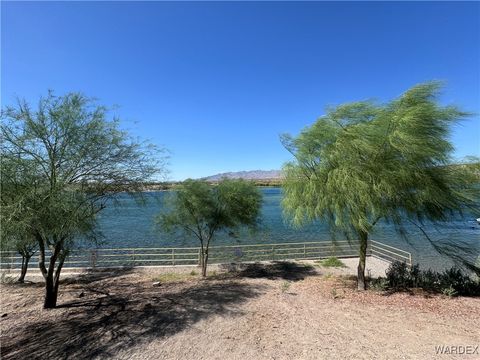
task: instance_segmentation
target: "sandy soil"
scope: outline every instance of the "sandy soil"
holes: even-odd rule
[[[436,355],[435,346],[478,346],[480,342],[479,322],[480,299],[433,296],[421,292],[390,294],[372,291],[356,292],[354,277],[346,275],[332,275],[332,270],[292,263],[274,263],[248,266],[231,272],[218,271],[204,280],[187,272],[171,274],[156,270],[128,269],[87,273],[66,278],[60,289],[59,308],[52,310],[41,310],[43,291],[41,282],[19,285],[1,285],[1,359],[88,359],[92,358],[139,359],[375,359],[450,359],[455,355]],[[480,359],[479,353],[455,356],[462,358]]]

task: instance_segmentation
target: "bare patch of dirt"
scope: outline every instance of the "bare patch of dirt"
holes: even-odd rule
[[[248,266],[219,272],[203,280],[193,273],[180,276],[168,276],[147,270],[127,269],[87,273],[65,279],[60,289],[59,308],[52,310],[42,310],[43,285],[39,283],[2,285],[1,334],[1,359],[89,359],[93,358],[138,359],[321,359],[344,358],[367,359],[430,359],[451,357],[436,354],[435,347],[443,345],[466,346],[479,346],[478,317],[480,310],[480,298],[450,298],[420,293],[402,293],[390,294],[372,291],[356,292],[354,278],[344,275],[323,275],[313,267],[294,263],[275,263]],[[477,354],[460,358],[480,358]]]

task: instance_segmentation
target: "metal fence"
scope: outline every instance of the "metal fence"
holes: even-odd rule
[[[405,262],[408,266],[412,267],[412,257],[411,253],[401,249],[376,241],[370,240],[369,243],[369,254],[370,256],[386,260],[389,262],[398,261]]]
[[[209,252],[209,263],[220,263],[286,260],[312,260],[325,258],[333,256],[340,258],[358,257],[358,242],[340,241],[328,241],[264,244],[242,245],[231,245],[211,246]],[[200,247],[160,247],[158,248],[135,248],[85,249],[73,250],[65,262],[64,267],[70,268],[77,267],[85,268],[125,266],[192,265],[199,265]],[[385,260],[389,262],[396,260],[412,265],[412,258],[409,252],[375,241],[369,241],[367,249],[367,255]],[[1,257],[0,262],[1,269],[17,269],[21,267],[22,258],[17,252],[0,252]]]

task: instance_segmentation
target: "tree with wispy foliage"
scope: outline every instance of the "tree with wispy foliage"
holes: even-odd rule
[[[0,250],[9,252],[15,251],[22,256],[21,272],[17,282],[23,283],[25,278],[30,260],[38,249],[38,245],[35,238],[32,225],[33,217],[32,209],[30,205],[32,200],[33,194],[32,190],[36,185],[32,164],[17,157],[3,155],[0,163],[1,175],[1,190],[0,203],[1,207],[0,218],[1,227],[0,240]]]
[[[462,216],[467,212],[478,212],[479,189],[478,162],[465,166],[452,166],[453,146],[449,139],[452,126],[468,115],[455,106],[441,106],[438,101],[441,85],[436,81],[415,86],[393,101],[383,104],[367,101],[350,103],[327,109],[326,114],[294,138],[288,135],[282,136],[283,145],[294,155],[294,160],[284,166],[285,177],[283,206],[286,216],[297,226],[316,219],[326,221],[334,232],[342,231],[349,237],[359,241],[358,289],[365,289],[365,262],[369,236],[377,223],[382,219],[393,223],[398,232],[405,234],[405,224],[415,224],[439,251],[448,252],[429,238],[423,227],[426,222],[446,222],[455,214]]]
[[[64,263],[74,243],[80,236],[90,239],[95,238],[95,217],[118,192],[137,194],[144,190],[143,183],[152,181],[164,168],[164,157],[161,150],[133,138],[125,131],[121,130],[118,118],[111,119],[108,109],[79,93],[70,93],[63,96],[55,96],[51,91],[46,97],[41,98],[36,108],[32,108],[26,101],[19,99],[15,106],[7,106],[2,110],[1,147],[2,156],[28,165],[28,176],[22,177],[22,173],[18,174],[18,185],[22,190],[5,205],[14,208],[20,206],[19,201],[23,199],[25,208],[29,209],[28,227],[36,241],[39,251],[39,267],[45,279],[45,308],[56,307],[60,274]],[[11,217],[11,228],[18,226],[17,217]],[[8,178],[2,177],[2,185],[10,186]]]
[[[200,241],[200,265],[202,269],[202,276],[206,276],[210,244],[218,233],[225,232],[230,235],[234,235],[236,230],[243,228],[255,229],[260,219],[262,196],[259,190],[253,183],[240,179],[223,179],[216,185],[212,185],[202,180],[194,180],[188,179],[176,187],[166,205],[167,211],[160,214],[158,220],[161,227],[168,232],[180,231],[187,235],[195,236]]]

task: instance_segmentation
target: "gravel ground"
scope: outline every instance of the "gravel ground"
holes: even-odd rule
[[[252,264],[228,273],[219,268],[204,281],[188,271],[167,272],[163,269],[128,269],[88,273],[67,277],[61,286],[57,310],[41,310],[43,287],[41,282],[1,285],[1,345],[2,359],[101,359],[105,358],[126,359],[313,359],[448,359],[452,358],[479,359],[478,353],[469,355],[437,355],[435,346],[471,346],[470,351],[480,344],[478,317],[480,313],[480,298],[449,298],[420,292],[391,294],[372,291],[359,292],[355,290],[355,278],[345,273],[353,270],[314,267],[298,263]]]

